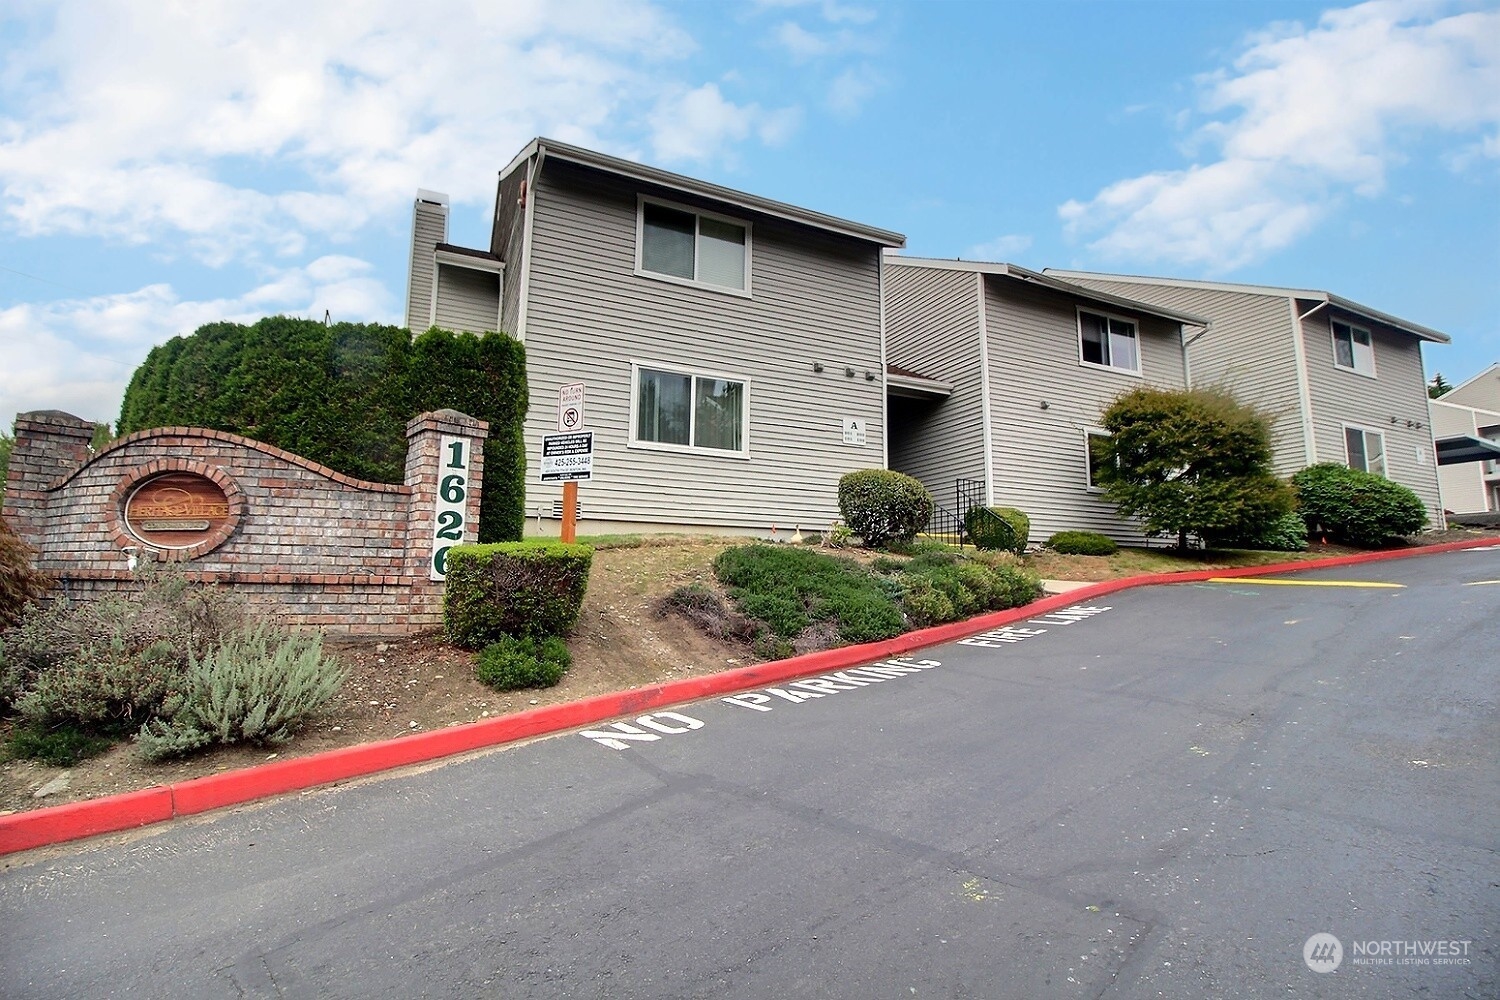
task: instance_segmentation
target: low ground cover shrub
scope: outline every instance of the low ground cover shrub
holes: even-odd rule
[[[564,641],[560,637],[550,636],[541,638],[505,636],[481,650],[477,659],[476,674],[480,681],[498,690],[508,690],[554,686],[559,682],[571,664],[571,656]]]
[[[450,641],[463,648],[480,649],[506,636],[525,637],[567,636],[576,624],[587,584],[593,551],[588,545],[543,541],[529,541],[479,545],[460,545],[449,550],[447,579],[444,603],[444,623]]]
[[[1321,463],[1305,468],[1294,475],[1292,481],[1296,490],[1298,510],[1310,533],[1325,534],[1333,541],[1365,548],[1378,548],[1394,538],[1415,533],[1425,526],[1428,520],[1425,506],[1412,490],[1381,476],[1333,463]]]
[[[880,469],[865,469],[846,474],[839,480],[838,491],[840,511],[844,521],[853,533],[860,536],[867,547],[879,547],[891,540],[910,540],[926,525],[932,514],[934,506],[931,494],[919,480],[896,471]]]
[[[1115,554],[1118,550],[1118,545],[1111,539],[1100,533],[1085,531],[1064,531],[1053,534],[1047,541],[1047,547],[1060,554],[1092,555],[1105,556]]]
[[[879,557],[867,568],[853,561],[769,545],[749,545],[726,550],[715,561],[715,571],[740,613],[766,628],[756,644],[759,655],[828,647],[839,641],[855,643],[888,638],[907,630],[1028,603],[1041,594],[1038,577],[1016,563],[1013,556],[996,554],[980,557],[961,555],[943,547],[931,548],[908,560]]]

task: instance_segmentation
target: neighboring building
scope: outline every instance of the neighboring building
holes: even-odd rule
[[[1123,519],[1093,484],[1090,442],[1099,439],[1101,412],[1121,393],[1143,384],[1169,388],[1186,387],[1183,325],[1203,325],[1201,316],[1085,287],[1008,264],[886,256],[887,350],[894,371],[909,370],[952,389],[945,398],[892,399],[890,414],[890,467],[922,479],[940,504],[960,515],[969,502],[1018,507],[1030,516],[1034,543],[1062,529],[1095,530],[1129,543],[1142,540],[1138,526]],[[962,484],[974,484],[978,495],[964,493]]]
[[[1431,402],[1432,422],[1440,457],[1439,475],[1444,507],[1453,514],[1500,513],[1500,364],[1495,364]]]
[[[1378,473],[1411,488],[1427,506],[1433,527],[1444,525],[1421,347],[1422,343],[1449,343],[1449,336],[1324,291],[1047,269],[1046,275],[1206,317],[1210,325],[1187,338],[1190,381],[1195,386],[1221,385],[1273,417],[1274,468],[1284,476],[1313,463],[1331,461]]]
[[[558,390],[569,383],[586,383],[585,425],[595,433],[594,478],[579,487],[584,532],[690,529],[752,533],[824,528],[837,517],[837,481],[846,471],[886,465],[886,377],[881,296],[882,250],[905,243],[899,235],[539,137],[501,171],[490,248],[480,252],[447,245],[447,198],[422,191],[416,201],[407,317],[413,331],[439,324],[463,330],[503,329],[526,344],[530,392],[525,451],[535,470],[545,434],[558,432]],[[540,483],[533,471],[527,487],[528,531],[557,532],[562,487]],[[892,391],[934,392],[923,378],[897,378]]]

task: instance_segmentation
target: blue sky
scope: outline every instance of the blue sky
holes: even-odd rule
[[[1393,0],[1346,6],[1291,2],[878,3],[840,0],[685,3],[606,0],[486,3],[272,2],[171,5],[132,2],[18,3],[0,13],[0,415],[50,407],[113,421],[125,383],[151,346],[207,322],[282,313],[360,321],[400,322],[412,197],[419,186],[453,195],[452,240],[485,246],[497,172],[531,136],[547,135],[906,234],[913,254],[1325,289],[1451,334],[1454,345],[1425,347],[1428,370],[1458,382],[1500,358],[1500,3]]]

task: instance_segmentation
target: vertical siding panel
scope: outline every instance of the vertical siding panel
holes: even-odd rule
[[[1375,379],[1335,366],[1329,310],[1325,309],[1302,321],[1303,341],[1313,402],[1314,424],[1319,459],[1343,463],[1347,458],[1343,424],[1347,423],[1382,432],[1385,441],[1387,477],[1412,489],[1427,507],[1433,527],[1442,524],[1441,503],[1436,464],[1432,454],[1432,434],[1420,342],[1411,336],[1358,318],[1334,315],[1343,320],[1371,330],[1375,359]]]
[[[409,284],[406,317],[406,327],[417,334],[429,328],[435,263],[435,247],[446,240],[447,228],[447,206],[418,201],[414,205],[412,240],[409,263]]]
[[[439,266],[437,274],[438,290],[434,324],[445,329],[478,333],[496,330],[498,319],[500,280],[498,274],[479,270],[462,268],[444,264]]]
[[[887,293],[887,347],[890,364],[954,385],[952,396],[942,400],[926,401],[892,398],[890,467],[920,479],[943,505],[952,507],[954,482],[957,478],[985,479],[982,422],[982,376],[979,357],[978,301],[974,273],[888,264],[886,271]]]
[[[531,397],[526,429],[527,453],[535,463],[543,435],[555,431],[557,389],[567,381],[587,383],[586,421],[595,434],[594,480],[580,486],[584,531],[597,530],[599,520],[666,529],[679,526],[754,531],[778,527],[824,528],[837,516],[836,480],[847,471],[880,465],[883,452],[881,352],[879,313],[879,246],[712,204],[700,206],[752,222],[752,299],[634,274],[638,184],[560,161],[548,161],[530,197],[535,199],[526,341]],[[702,450],[684,454],[630,446],[631,361],[748,380],[748,459]],[[561,486],[529,482],[528,510],[551,509]],[[869,428],[864,446],[842,444],[843,417],[861,418]],[[679,194],[652,192],[679,202],[689,201]]]
[[[1136,526],[1120,517],[1114,506],[1087,486],[1086,430],[1098,426],[1102,412],[1119,395],[1145,384],[1181,389],[1185,380],[1178,324],[1112,307],[1106,311],[1136,320],[1141,354],[1141,377],[1084,365],[1079,359],[1077,307],[1098,308],[1058,292],[993,277],[985,281],[997,503],[1026,511],[1032,522],[1032,540],[1040,542],[1060,530],[1095,530],[1125,543],[1138,544],[1145,540]]]
[[[517,329],[521,275],[521,250],[524,233],[524,210],[520,203],[522,188],[527,172],[524,164],[519,166],[499,185],[496,209],[496,224],[491,249],[506,265],[502,294],[500,321],[503,331],[521,339],[524,332]]]

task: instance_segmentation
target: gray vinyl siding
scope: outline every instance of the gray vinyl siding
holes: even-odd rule
[[[1188,352],[1192,382],[1197,387],[1219,387],[1234,393],[1235,397],[1262,410],[1271,421],[1274,472],[1286,477],[1308,464],[1298,382],[1296,356],[1287,297],[1283,296],[1121,281],[1068,278],[1086,286],[1211,319],[1211,329],[1193,342]],[[1189,339],[1201,331],[1189,328]]]
[[[414,202],[413,232],[409,264],[409,288],[406,309],[406,326],[415,333],[423,332],[431,325],[430,321],[435,262],[435,247],[446,240],[446,207],[426,202]]]
[[[824,529],[837,515],[836,482],[846,471],[881,466],[884,453],[878,246],[708,204],[699,207],[751,222],[752,298],[675,284],[634,274],[638,186],[607,174],[549,160],[536,186],[525,337],[531,395],[526,430],[527,453],[535,469],[543,434],[555,432],[557,388],[575,380],[587,383],[586,423],[595,434],[594,480],[580,485],[584,533],[593,520],[746,530]],[[702,450],[680,453],[630,445],[631,362],[748,381],[748,458]],[[527,504],[532,516],[561,497],[560,485],[539,483],[531,473]],[[869,428],[864,446],[842,444],[842,417],[862,418]],[[683,197],[645,191],[681,203]]]
[[[1095,530],[1123,542],[1138,544],[1144,539],[1136,526],[1120,517],[1114,506],[1087,486],[1086,430],[1098,427],[1103,410],[1120,394],[1146,384],[1170,388],[1183,388],[1185,377],[1178,324],[1117,309],[1100,310],[1136,321],[1141,358],[1141,376],[1084,365],[1079,359],[1078,301],[1067,295],[994,277],[985,280],[996,504],[1020,508],[1032,519],[1031,541],[1040,542],[1060,530]]]
[[[1326,308],[1303,321],[1303,339],[1313,411],[1317,453],[1320,461],[1346,462],[1345,423],[1381,432],[1384,436],[1388,478],[1412,489],[1426,504],[1433,527],[1441,524],[1441,505],[1420,344],[1414,337],[1353,317],[1334,316],[1372,331],[1376,376],[1372,378],[1335,366],[1329,314]],[[1313,303],[1301,303],[1298,312],[1306,312]]]
[[[521,285],[522,261],[522,249],[524,237],[524,208],[519,202],[527,168],[522,164],[500,183],[497,194],[496,221],[491,249],[506,264],[507,272],[503,283],[500,320],[502,331],[524,340],[524,332],[518,329],[519,296]]]
[[[890,468],[921,479],[939,502],[951,508],[955,481],[960,478],[985,480],[977,279],[974,273],[891,265],[885,271],[887,311],[887,360],[894,365],[953,385],[953,395],[939,401],[912,400],[892,397],[889,404]]]
[[[1438,471],[1441,499],[1445,509],[1458,513],[1482,513],[1489,509],[1488,496],[1484,476],[1485,462],[1470,462],[1439,467]],[[1433,401],[1430,407],[1434,438],[1462,435],[1478,436],[1478,411],[1465,406],[1447,404],[1441,401]]]
[[[1442,397],[1443,401],[1489,411],[1500,411],[1500,366],[1491,366],[1480,375],[1446,394]]]
[[[482,333],[495,330],[498,324],[500,276],[494,272],[464,268],[447,264],[439,264],[437,278],[438,283],[434,325],[450,330]]]

